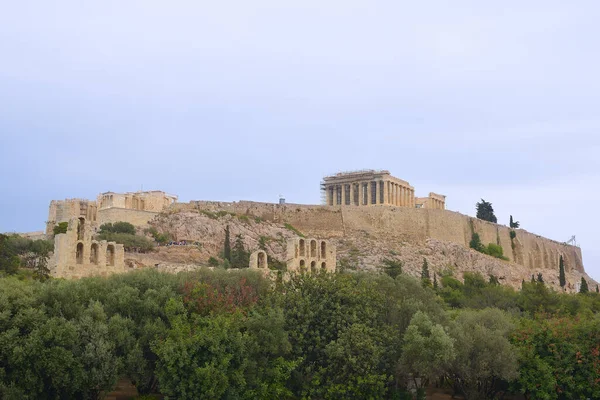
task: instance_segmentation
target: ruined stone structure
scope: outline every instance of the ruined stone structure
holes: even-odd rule
[[[64,278],[78,278],[97,275],[105,276],[110,274],[125,272],[124,259],[124,250],[123,245],[112,242],[92,240],[93,231],[92,224],[83,217],[70,219],[68,228],[66,233],[56,235],[54,239],[54,252],[49,264],[50,272],[53,277]]]
[[[171,195],[161,191],[141,191],[129,193],[120,193],[108,192],[98,195],[96,201],[81,199],[54,200],[50,203],[48,219],[46,223],[46,234],[51,234],[55,225],[61,222],[67,222],[72,218],[82,217],[94,225],[99,225],[109,222],[129,222],[137,226],[144,225],[160,212],[177,202],[177,196]]]
[[[322,271],[331,272],[335,272],[336,268],[336,255],[335,246],[330,243],[326,240],[310,238],[296,238],[288,240],[286,262],[288,272],[315,273]]]
[[[267,253],[263,250],[258,250],[252,253],[251,252],[250,258],[249,267],[253,269],[268,269],[267,259]]]
[[[408,182],[391,176],[390,172],[385,170],[362,170],[360,171],[339,173],[322,178],[321,189],[325,194],[325,204],[332,206],[361,206],[384,205],[415,208],[417,205],[415,195],[415,189]],[[424,208],[445,208],[445,196],[430,193],[430,197],[420,205],[430,204]]]
[[[118,208],[154,212],[158,213],[165,209],[177,201],[177,196],[167,194],[161,191],[137,191],[139,192],[121,193],[108,192],[100,194],[97,198],[97,202],[100,210],[111,208]]]
[[[55,225],[61,222],[68,222],[70,219],[82,217],[91,222],[95,222],[97,219],[97,207],[96,202],[83,199],[67,199],[63,200],[52,200],[50,204],[48,218],[46,222],[46,234],[52,234]]]
[[[415,204],[416,208],[440,209],[445,209],[445,200],[446,196],[437,194],[431,192],[427,198],[415,198]]]

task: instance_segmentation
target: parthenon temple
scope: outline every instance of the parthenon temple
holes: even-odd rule
[[[324,194],[325,205],[333,206],[360,206],[383,205],[403,207],[445,209],[445,196],[431,193],[428,198],[416,198],[414,188],[406,181],[393,177],[388,170],[362,170],[350,172],[343,172],[324,177],[320,187]]]

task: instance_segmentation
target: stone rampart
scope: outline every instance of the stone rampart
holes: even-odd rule
[[[155,217],[159,213],[155,212],[145,211],[120,208],[116,208],[99,209],[97,213],[98,219],[98,225],[101,225],[105,223],[128,222],[136,226],[144,226]]]
[[[558,270],[559,256],[563,256],[567,271],[575,271],[584,272],[581,248],[545,238],[522,229],[515,230],[517,236],[511,240],[509,227],[479,220],[459,213],[438,209],[420,209],[405,207],[375,206],[368,207],[352,206],[320,206],[289,204],[276,204],[245,201],[228,202],[196,201],[185,204],[176,204],[177,210],[193,210],[226,211],[242,215],[250,215],[281,224],[289,224],[308,236],[325,237],[329,238],[349,236],[350,233],[370,235],[385,241],[417,243],[424,243],[429,238],[449,242],[468,247],[473,232],[478,233],[483,244],[493,243],[502,245],[506,257],[510,260],[536,271],[545,269]]]

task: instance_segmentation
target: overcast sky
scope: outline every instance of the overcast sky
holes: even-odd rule
[[[600,224],[600,158],[600,4],[596,1],[350,1],[148,1],[34,1],[6,1],[0,7],[0,164],[1,170],[0,231],[42,231],[50,200],[77,197],[93,199],[99,192],[156,189],[178,194],[182,202],[197,199],[233,201],[241,199],[276,202],[280,193],[290,202],[313,204],[320,202],[319,181],[325,174],[364,168],[389,169],[393,175],[410,182],[421,197],[432,191],[448,195],[447,208],[471,215],[479,198],[492,202],[500,222],[507,224],[510,213],[528,230],[562,242],[577,234],[587,272],[600,281],[600,249],[596,241]]]

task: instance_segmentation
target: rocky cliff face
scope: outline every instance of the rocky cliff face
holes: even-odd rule
[[[402,210],[379,207],[346,211],[324,207],[287,206],[284,213],[272,204],[268,208],[252,206],[259,203],[198,203],[159,214],[151,223],[158,231],[170,233],[175,240],[188,242],[186,246],[159,247],[157,251],[149,254],[126,254],[130,266],[156,266],[168,270],[192,269],[207,264],[209,257],[219,257],[222,253],[226,226],[230,227],[231,241],[241,234],[246,248],[253,251],[262,243],[271,257],[284,261],[287,239],[297,236],[296,229],[303,234],[331,240],[337,247],[338,264],[361,270],[379,270],[384,258],[403,261],[405,273],[419,276],[424,258],[428,261],[430,272],[452,271],[458,278],[466,271],[479,272],[486,277],[493,274],[504,284],[519,287],[523,279],[530,280],[532,275],[543,274],[544,280],[550,285],[558,289],[558,255],[563,253],[568,261],[567,279],[574,291],[582,276],[595,286],[595,284],[583,270],[579,249],[543,239],[519,229],[513,246],[505,228],[479,221],[465,225],[469,218],[460,214],[437,210],[435,214],[428,213],[422,218],[411,210]],[[504,261],[477,252],[467,247],[472,229],[479,230],[485,240],[501,243],[511,261]]]

